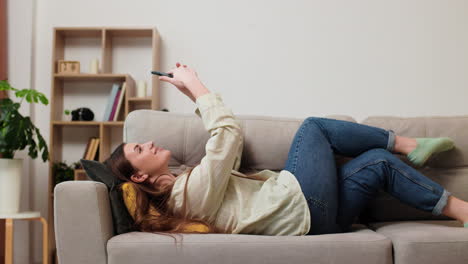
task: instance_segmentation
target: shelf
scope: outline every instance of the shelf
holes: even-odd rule
[[[124,82],[129,75],[125,74],[88,74],[82,73],[84,74],[54,74],[54,77],[59,80],[72,81],[120,81]]]
[[[105,31],[112,37],[152,37],[153,35],[153,30],[155,29],[149,28],[105,28]]]
[[[84,27],[85,28],[71,28],[64,27],[60,28],[56,28],[56,30],[57,34],[62,36],[65,37],[82,37],[86,38],[87,37],[91,37],[98,38],[102,36],[102,29],[98,28],[91,28],[93,27],[88,28]]]
[[[137,97],[132,97],[127,99],[129,100],[127,101],[144,102],[150,102],[153,100],[149,97],[145,97],[143,98]]]
[[[78,28],[72,27],[58,27],[56,29],[57,33],[65,37],[101,37],[103,30],[109,33],[113,36],[120,37],[152,37],[154,29],[152,28],[137,28],[139,27],[134,28],[130,27],[131,28],[122,28],[106,27],[102,28],[88,27],[82,27]]]
[[[123,126],[124,122],[125,121],[104,121],[106,122],[98,121],[53,121],[52,124],[58,126],[98,126],[102,124],[102,125],[109,126]]]
[[[103,122],[93,121],[53,121],[52,124],[56,126],[98,126],[98,125]]]
[[[110,121],[106,122],[100,122],[105,126],[122,126],[124,125],[124,121]]]

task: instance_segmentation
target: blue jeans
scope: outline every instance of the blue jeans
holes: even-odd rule
[[[395,135],[394,131],[352,122],[318,117],[310,117],[305,119],[296,133],[289,151],[287,161],[284,169],[295,175],[300,184],[308,204],[311,216],[311,227],[308,235],[349,232],[355,219],[372,199],[376,196],[380,188],[404,203],[424,211],[430,212],[434,215],[440,215],[447,202],[448,197],[451,193],[413,168],[402,161],[392,153],[395,141]],[[337,169],[334,153],[354,158]]]

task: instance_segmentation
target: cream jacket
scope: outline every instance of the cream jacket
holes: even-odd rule
[[[231,110],[225,106],[219,94],[208,93],[197,98],[196,103],[198,107],[195,112],[201,119],[206,130],[210,133],[210,137],[206,144],[206,155],[202,158],[201,163],[194,168],[189,178],[187,189],[187,208],[189,217],[195,217],[204,219],[227,233],[233,233],[267,235],[302,235],[307,234],[310,228],[310,215],[307,203],[297,180],[293,174],[285,170],[278,172],[264,170],[248,176],[237,171],[240,167],[241,158],[243,147],[243,137],[239,121],[234,116]],[[177,176],[169,202],[176,211],[181,211],[182,207],[184,187],[187,180],[187,172]]]

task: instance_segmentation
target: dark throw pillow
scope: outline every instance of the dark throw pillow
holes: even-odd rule
[[[134,222],[125,205],[122,194],[122,191],[118,188],[119,184],[124,183],[124,181],[120,180],[102,163],[95,161],[91,160],[87,160],[81,159],[80,161],[89,178],[95,181],[104,183],[108,187],[111,206],[112,217],[114,226],[114,233],[118,235],[121,234],[134,231],[138,231],[133,226]]]

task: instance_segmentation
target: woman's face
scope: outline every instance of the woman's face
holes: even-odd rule
[[[144,181],[148,178],[158,176],[161,174],[169,172],[168,166],[170,159],[171,155],[170,151],[162,148],[154,146],[153,141],[149,141],[143,144],[133,143],[128,143],[124,145],[124,154],[126,158],[137,171],[140,175],[147,176],[142,180]],[[157,178],[155,184],[161,185],[166,183],[164,181],[174,180],[166,175]]]

